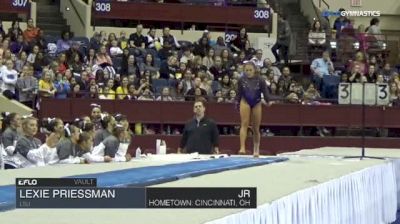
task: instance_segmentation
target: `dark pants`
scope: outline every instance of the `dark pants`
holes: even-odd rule
[[[279,48],[280,52],[279,53],[282,53],[285,63],[286,64],[288,64],[288,46],[283,45],[278,43],[275,43],[273,47],[271,49],[272,52],[275,57],[277,63],[278,62],[279,64],[280,60],[280,55],[279,55],[277,51]]]

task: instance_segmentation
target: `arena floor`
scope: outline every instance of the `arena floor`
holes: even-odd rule
[[[388,160],[373,160],[343,159],[339,156],[348,155],[358,155],[359,150],[352,148],[334,148],[329,147],[312,150],[306,150],[293,153],[282,154],[281,156],[289,157],[289,161],[211,174],[170,182],[153,186],[162,187],[257,187],[257,203],[260,208],[273,202],[297,192],[326,183],[344,176],[388,163]],[[229,223],[222,218],[246,212],[242,209],[16,209],[0,213],[0,223],[22,223],[26,224],[35,223],[45,224],[64,223],[84,224],[92,223],[96,224],[115,223],[143,223],[150,224],[171,223],[175,224],[182,223]],[[57,177],[110,171],[135,167],[141,167],[184,162],[191,159],[190,155],[168,155],[145,160],[133,161],[126,163],[106,164],[69,165],[50,167],[43,167],[28,169],[0,171],[0,185],[15,184],[15,177]],[[367,155],[382,156],[394,158],[400,158],[400,151],[391,149],[367,149]],[[235,223],[253,223],[248,221],[235,220]]]

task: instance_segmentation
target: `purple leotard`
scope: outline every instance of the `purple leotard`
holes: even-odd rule
[[[249,104],[249,106],[252,108],[258,104],[261,100],[261,93],[263,93],[265,102],[268,102],[270,98],[270,95],[265,81],[259,76],[255,76],[251,78],[250,78],[245,75],[243,75],[238,82],[238,86],[237,101],[239,104],[242,98]]]

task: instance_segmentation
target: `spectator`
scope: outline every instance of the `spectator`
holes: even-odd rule
[[[136,27],[136,32],[130,35],[129,39],[129,43],[130,47],[135,48],[140,48],[144,49],[146,45],[147,39],[143,34],[142,36],[143,26],[142,24],[138,24]]]
[[[52,81],[52,75],[50,70],[47,69],[43,71],[42,79],[39,82],[39,93],[41,97],[51,98],[55,96],[56,90]]]
[[[144,87],[141,94],[138,98],[138,100],[145,101],[153,101],[154,99],[154,98],[153,94],[148,86],[146,87]]]
[[[5,65],[1,67],[0,72],[0,78],[2,81],[0,88],[0,89],[3,94],[4,95],[9,98],[15,98],[15,89],[18,77],[18,73],[17,72],[14,68],[14,63],[10,60],[6,60]]]
[[[116,92],[118,99],[127,99],[128,93],[128,86],[129,82],[127,77],[123,77],[122,79],[122,83],[121,84],[116,90]]]
[[[164,27],[163,31],[163,35],[160,39],[160,42],[163,47],[165,47],[165,43],[168,43],[167,47],[168,46],[172,47],[172,49],[180,48],[180,45],[174,36],[170,34],[170,28],[168,27]]]
[[[286,94],[289,90],[290,83],[292,82],[292,77],[290,73],[290,70],[288,66],[286,66],[282,68],[282,77],[281,75],[278,81],[278,92],[281,94],[286,95]]]
[[[194,85],[193,75],[190,69],[186,69],[184,75],[184,79],[182,80],[183,92],[185,94],[191,89],[195,86]]]
[[[169,79],[173,79],[175,78],[175,74],[178,68],[177,65],[177,58],[173,56],[170,56],[166,62],[161,63],[160,70],[160,78]]]
[[[19,102],[23,103],[25,105],[30,108],[33,108],[33,104],[37,90],[38,81],[34,76],[33,78],[33,73],[30,71],[28,65],[23,65],[22,70],[20,77],[17,81],[17,85],[16,85],[18,90]]]
[[[245,44],[245,46],[244,50],[241,51],[244,51],[245,55],[245,59],[247,60],[252,58],[256,52],[254,48],[251,45],[250,41],[248,39]]]
[[[222,91],[221,90],[217,90],[215,93],[215,98],[217,103],[225,102],[223,101],[225,100],[222,94]]]
[[[102,69],[108,73],[110,77],[110,78],[114,78],[114,77],[116,73],[113,67],[112,68],[113,63],[108,53],[107,53],[105,45],[102,45],[100,48],[99,52],[96,55],[96,66],[93,67],[96,67],[92,69],[96,70],[98,69]]]
[[[151,72],[159,73],[159,69],[155,64],[152,53],[151,55],[150,53],[146,54],[145,58],[143,63],[141,63],[140,68],[140,72],[142,73],[146,70],[150,71]],[[159,74],[158,75],[159,77]]]
[[[209,118],[205,117],[205,108],[204,101],[199,100],[194,103],[194,108],[193,110],[195,115],[194,118],[187,122],[184,129],[181,141],[180,146],[177,151],[179,153],[185,152],[190,153],[196,152],[206,154],[219,153],[218,145],[219,139],[219,135],[217,126],[215,122]]]
[[[34,41],[39,47],[42,51],[46,50],[48,47],[48,43],[46,39],[45,38],[44,30],[39,30],[36,39]],[[29,50],[30,48],[30,43],[28,41],[24,40],[24,48],[26,52],[28,48]]]
[[[173,98],[171,96],[169,87],[163,87],[161,93],[161,95],[157,97],[157,99],[155,100],[160,101],[173,101]]]
[[[118,41],[117,40],[115,33],[113,33],[113,32],[108,35],[107,45],[106,45],[108,49],[111,47],[111,43],[114,41]]]
[[[285,16],[279,16],[278,30],[278,34],[277,41],[271,49],[276,61],[275,63],[280,63],[280,56],[278,55],[281,53],[283,54],[283,59],[284,57],[285,64],[288,64],[288,52],[290,41],[291,32],[288,21],[287,21]],[[279,50],[279,54],[278,53],[278,48]]]
[[[75,60],[75,56],[77,55],[79,56],[79,60],[82,64],[84,61],[84,57],[83,53],[79,50],[80,46],[80,44],[78,41],[75,41],[71,42],[71,47],[65,52],[66,56],[66,59],[69,64]]]
[[[326,32],[321,26],[321,25],[320,21],[316,20],[315,20],[308,35],[308,42],[309,48],[311,51],[316,50],[326,50],[327,46],[326,45]]]
[[[147,35],[146,36],[146,48],[150,49],[154,49],[155,51],[156,47],[156,42],[158,42],[159,41],[157,37],[156,36],[156,29],[154,27],[150,27]]]
[[[35,75],[39,78],[43,70],[43,68],[49,65],[49,62],[46,57],[45,57],[43,52],[39,52],[35,58],[35,63],[34,61],[33,66],[35,73]]]
[[[137,78],[140,78],[141,77],[141,73],[139,69],[139,67],[136,62],[136,59],[134,55],[129,55],[126,59],[125,55],[122,60],[123,60],[121,66],[121,73],[124,75],[130,74],[134,74]]]
[[[0,51],[0,62],[2,62],[5,57],[3,56],[5,52],[5,51],[9,50],[9,46],[10,48],[9,44],[10,44],[8,39],[4,39],[1,46]]]
[[[193,60],[193,63],[190,63],[190,67],[192,71],[194,74],[198,74],[200,72],[205,72],[207,71],[207,67],[202,64],[202,58],[199,56],[195,56]]]
[[[231,43],[231,47],[233,50],[233,51],[237,53],[245,49],[246,42],[248,41],[248,37],[247,33],[246,28],[242,27],[240,30],[239,35],[237,35],[235,39],[233,39]]]
[[[353,66],[357,64],[360,68],[360,72],[363,74],[367,73],[368,70],[367,65],[366,63],[364,54],[360,51],[358,51],[355,55],[355,60],[351,62],[350,67],[351,70]]]
[[[202,58],[206,56],[210,48],[211,48],[209,44],[208,39],[207,37],[202,37],[199,41],[199,43],[196,43],[194,47],[194,51],[193,53],[202,57]]]
[[[395,82],[391,82],[390,84],[389,95],[389,100],[390,104],[394,104],[392,103],[396,101],[399,99],[399,91],[398,86]]]
[[[63,31],[61,34],[61,40],[60,38],[57,42],[57,53],[61,53],[66,51],[71,48],[70,33],[67,31]]]
[[[230,55],[229,54],[228,50],[224,49],[226,50],[222,50],[221,55],[222,66],[228,71],[231,70],[231,71],[235,69],[234,62]]]
[[[90,47],[88,48],[93,49],[95,50],[93,51],[98,51],[100,49],[101,45],[101,35],[99,33],[95,32],[93,35],[93,36],[90,40],[90,44],[89,42]]]
[[[383,75],[379,73],[378,72],[377,81],[376,79],[376,84],[382,84],[387,83],[385,80]]]
[[[313,83],[310,83],[305,93],[304,94],[304,103],[306,104],[311,103],[317,100],[321,97],[318,91],[315,87]]]
[[[24,38],[29,42],[31,42],[37,38],[40,29],[34,26],[34,23],[32,18],[29,18],[27,22],[27,28],[23,33]]]
[[[123,54],[123,53],[122,49],[118,46],[118,44],[117,40],[113,40],[112,42],[111,40],[110,55],[116,57],[114,56],[119,56]]]
[[[207,54],[202,60],[202,64],[207,67],[208,70],[214,63],[215,50],[212,48],[210,48],[207,53]]]
[[[89,49],[87,58],[86,59],[85,65],[91,68],[96,64],[96,53],[95,49],[91,48],[92,49]]]
[[[181,58],[180,57],[180,62],[183,63],[188,64],[192,62],[193,62],[194,58],[194,56],[189,47],[184,47],[183,50],[183,54]]]
[[[345,25],[345,20],[348,19],[344,16],[340,15],[339,17],[335,19],[333,26],[333,29],[336,30],[336,39],[339,39],[340,34],[342,30]],[[343,12],[344,11],[346,10],[342,8],[338,9],[339,13]]]
[[[222,60],[220,56],[216,56],[214,61],[214,65],[210,67],[209,71],[213,76],[215,81],[221,81],[222,79],[223,74],[225,74],[227,72],[225,68],[224,68],[222,64]]]
[[[212,86],[212,80],[208,77],[210,76],[206,74],[202,74],[204,75],[199,76],[201,80],[201,83],[200,88],[206,90],[207,94],[207,96],[211,96],[213,95]]]
[[[264,58],[263,66],[261,70],[262,71],[263,69],[268,70],[274,71],[273,72],[274,76],[273,80],[277,83],[279,79],[280,76],[282,75],[281,72],[278,67],[277,67],[273,65],[271,60],[270,58],[266,58],[265,60]]]
[[[56,81],[54,82],[54,86],[56,90],[55,97],[57,99],[66,99],[68,96],[71,90],[70,84],[69,83],[66,79],[66,78],[64,79],[63,75],[60,73],[59,72],[56,76]]]
[[[327,75],[332,75],[334,70],[333,63],[330,58],[330,54],[328,51],[324,51],[321,58],[314,59],[310,67],[313,74],[313,80],[315,83],[318,90],[321,90],[323,77]]]
[[[126,38],[126,33],[125,31],[121,31],[120,34],[120,35],[118,39],[118,46],[122,49],[128,48],[129,40],[130,39]]]
[[[174,89],[173,88],[174,92],[173,95],[174,101],[184,101],[184,97],[185,93],[184,88],[183,81],[179,81],[181,82],[176,82],[176,85]]]
[[[108,41],[107,33],[104,31],[100,31],[100,41],[102,45],[107,45]]]
[[[81,88],[79,84],[77,83],[73,85],[72,84],[71,98],[82,98],[84,95],[85,94],[81,92]]]
[[[233,89],[229,90],[229,91],[225,100],[225,102],[229,103],[233,103],[236,102],[236,96],[237,94],[235,90]]]
[[[365,75],[369,83],[375,83],[377,78],[376,69],[375,70],[375,65],[369,65],[369,67],[368,71]]]
[[[18,35],[16,41],[11,43],[10,49],[11,53],[16,54],[18,54],[24,50],[24,40],[22,35]]]
[[[221,55],[222,50],[227,49],[231,55],[231,53],[229,47],[227,47],[224,40],[222,36],[219,36],[217,39],[216,45],[213,46],[214,51],[215,49],[215,54],[213,55]]]
[[[89,91],[86,97],[87,98],[94,99],[98,99],[99,97],[99,93],[98,86],[94,84],[89,86]]]
[[[15,70],[18,72],[22,72],[23,66],[28,65],[27,60],[27,55],[25,51],[21,51],[18,55],[17,59],[15,63]]]
[[[377,46],[382,47],[383,45],[384,36],[383,36],[379,26],[380,22],[378,18],[374,18],[370,20],[370,25],[367,29],[367,33],[370,35],[372,35],[376,38],[377,42],[376,41]]]
[[[350,82],[349,79],[349,75],[347,73],[343,73],[341,74],[341,78],[340,82],[343,83],[349,83]]]
[[[353,83],[357,82],[361,82],[361,80],[363,75],[360,70],[360,66],[357,64],[355,64],[352,69],[349,77],[349,81]]]
[[[70,61],[68,66],[74,74],[80,74],[84,68],[84,66],[81,60],[80,61],[80,57],[78,53],[74,53],[72,57],[74,58]]]
[[[35,62],[35,59],[37,55],[39,52],[39,47],[36,45],[34,45],[32,51],[28,56],[27,61],[28,62],[32,64]]]
[[[263,53],[261,49],[259,49],[256,51],[256,55],[250,60],[253,61],[255,65],[259,68],[263,67],[264,61],[262,59]]]
[[[194,101],[197,94],[198,97],[199,96],[203,97],[205,100],[207,96],[207,91],[201,88],[201,81],[200,77],[196,77],[194,80],[194,87],[189,90],[186,94],[185,100],[188,101]],[[198,94],[195,93],[197,92]]]
[[[67,69],[69,69],[67,62],[66,55],[65,53],[61,53],[60,55],[59,53],[57,64],[58,62],[58,72],[62,73],[63,75]]]
[[[106,99],[115,100],[116,96],[116,93],[113,88],[114,88],[114,80],[112,79],[108,79],[106,83],[106,85],[103,90],[104,90],[103,95],[104,95]]]
[[[230,78],[228,74],[224,74],[222,79],[220,83],[221,85],[221,89],[223,97],[224,96],[226,96],[231,88]]]
[[[11,28],[9,28],[8,32],[8,36],[12,42],[16,41],[18,36],[23,34],[22,30],[20,28],[19,22],[18,20],[14,20],[12,23]]]
[[[383,76],[385,81],[388,82],[393,75],[395,71],[391,67],[390,63],[388,62],[386,62],[383,67],[380,71],[380,72]]]

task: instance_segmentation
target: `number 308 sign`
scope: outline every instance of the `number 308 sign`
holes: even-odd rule
[[[254,10],[254,18],[257,19],[269,19],[270,15],[270,10],[268,9],[258,9]]]
[[[340,83],[338,93],[338,100],[339,104],[354,104],[359,105],[363,104],[363,98],[365,105],[389,105],[389,89],[388,84],[384,84],[364,83],[364,97],[363,94],[363,85],[360,83]]]

